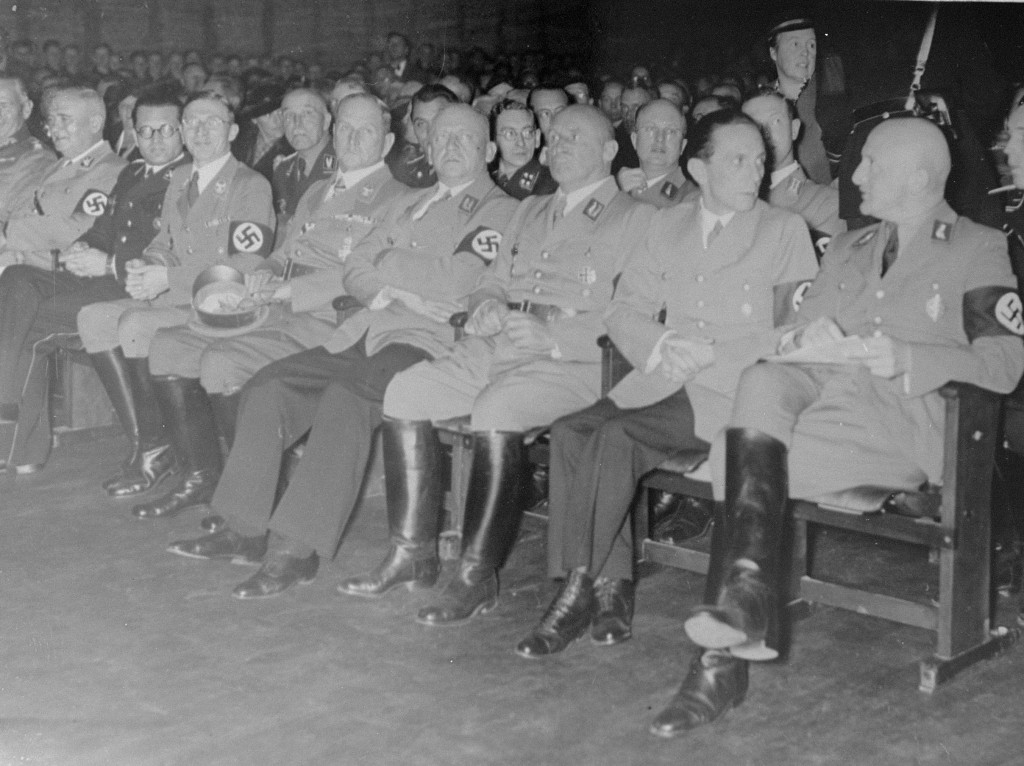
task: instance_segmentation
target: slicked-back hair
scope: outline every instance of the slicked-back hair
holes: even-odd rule
[[[698,158],[706,162],[712,157],[715,149],[714,142],[714,136],[718,129],[731,125],[748,125],[757,131],[759,135],[763,135],[760,127],[752,118],[735,108],[727,108],[710,113],[697,122],[690,133],[684,157],[687,161],[691,158]]]
[[[423,104],[432,102],[439,99],[451,104],[461,103],[457,96],[450,90],[442,85],[432,84],[428,84],[423,86],[412,98],[411,102],[413,106],[418,103]]]
[[[216,91],[210,91],[204,90],[188,97],[183,105],[183,112],[191,103],[202,100],[216,101],[222,104],[225,108],[229,115],[229,123],[235,123],[235,111],[229,103]]]
[[[534,128],[538,127],[536,115],[530,107],[517,100],[505,98],[495,103],[489,113],[490,135],[492,140],[496,140],[496,128],[498,116],[505,112],[512,111],[521,111],[527,114],[530,118]]]
[[[790,120],[798,119],[799,117],[795,102],[787,98],[780,92],[769,86],[765,86],[755,91],[754,93],[743,100],[744,105],[752,100],[763,97],[773,97],[782,100],[786,105]]]
[[[147,87],[140,92],[131,114],[131,120],[133,125],[137,122],[139,109],[143,107],[153,108],[172,107],[176,110],[178,122],[181,121],[183,109],[177,89],[161,84]]]

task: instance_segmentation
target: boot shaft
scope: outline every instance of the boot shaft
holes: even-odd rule
[[[514,543],[523,509],[523,493],[527,467],[526,452],[521,433],[492,431],[475,433],[463,529],[463,568],[478,567],[483,570],[492,571],[500,567]]]
[[[189,471],[207,471],[219,474],[222,467],[222,460],[213,413],[208,396],[197,379],[174,376],[154,376],[152,380],[154,392],[164,418],[169,426],[174,446]]]
[[[430,421],[413,421],[385,420],[381,425],[388,523],[392,541],[399,545],[433,544],[438,534],[443,506],[443,490],[440,466],[440,444]]]
[[[732,560],[746,558],[769,570],[779,546],[788,496],[787,450],[784,444],[771,436],[752,429],[729,428],[726,433],[726,491],[725,503],[731,540],[730,551]]]

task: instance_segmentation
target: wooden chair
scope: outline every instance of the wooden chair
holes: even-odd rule
[[[992,564],[990,491],[1001,401],[1001,396],[969,384],[949,383],[941,389],[946,411],[942,485],[936,494],[896,492],[883,487],[859,487],[817,503],[795,500],[792,504],[794,538],[791,544],[794,572],[791,613],[809,612],[815,605],[833,606],[933,631],[936,636],[934,653],[920,662],[920,689],[928,693],[973,663],[997,655],[1015,643],[1021,633],[1018,629],[992,628],[991,578]],[[813,564],[815,533],[825,526],[928,547],[939,567],[939,591],[934,601],[898,597],[823,579]],[[642,479],[641,486],[710,500],[710,486],[690,473],[707,456],[691,453],[675,456]],[[643,539],[640,555],[645,559],[706,575],[710,556],[706,540],[678,546]],[[599,341],[603,349],[603,382],[606,392],[630,367],[606,336]],[[890,512],[897,507],[936,509],[916,519]]]

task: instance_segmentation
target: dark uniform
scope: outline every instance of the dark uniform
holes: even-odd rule
[[[624,525],[639,478],[679,449],[704,449],[727,420],[741,370],[761,356],[774,350],[781,332],[775,329],[790,320],[801,289],[815,276],[818,266],[801,219],[759,201],[751,211],[737,213],[706,248],[703,244],[700,200],[659,212],[640,239],[641,246],[628,263],[605,319],[611,337],[635,369],[595,406],[557,421],[552,429],[551,484],[548,556],[550,575],[556,577],[575,567],[587,567],[590,575],[632,580],[633,550],[629,524]],[[665,378],[657,369],[647,369],[656,345],[668,329],[685,338],[706,338],[714,342],[714,362],[682,386]],[[663,306],[667,310],[664,326],[653,319]]]
[[[381,411],[380,404],[387,383],[396,372],[451,348],[455,331],[445,322],[435,322],[393,301],[384,306],[362,310],[340,326],[326,344],[273,363],[257,373],[243,391],[235,443],[211,504],[216,511],[244,528],[270,529],[330,556],[355,504]],[[425,298],[463,303],[495,254],[516,204],[484,176],[453,197],[432,203],[423,216],[413,220],[437,189],[412,193],[395,201],[384,221],[354,249],[346,264],[346,288],[365,305],[375,307],[374,300],[386,286],[403,289]],[[267,467],[278,465],[282,451],[306,432],[310,431],[303,458],[286,491],[270,518],[278,475]]]
[[[522,200],[529,196],[537,196],[551,194],[557,191],[558,185],[552,177],[549,168],[542,164],[536,156],[527,163],[518,169],[510,176],[503,176],[497,168],[492,175],[494,182],[508,195],[518,200]]]
[[[294,215],[301,198],[316,183],[332,177],[337,167],[333,144],[328,134],[326,144],[314,161],[311,168],[306,168],[304,159],[296,152],[289,155],[275,157],[271,182],[274,205],[277,217],[277,246],[283,241],[289,222]]]
[[[160,212],[167,186],[174,168],[188,161],[183,156],[148,176],[146,164],[140,160],[123,169],[110,195],[104,211],[78,241],[113,256],[115,276],[79,277],[62,270],[53,271],[26,265],[9,266],[0,277],[0,402],[20,403],[17,437],[8,459],[13,466],[45,462],[51,441],[47,390],[46,357],[60,336],[73,336],[76,331],[76,316],[81,307],[92,303],[128,298],[122,286],[125,262],[139,256],[155,235],[160,225]]]
[[[27,196],[30,200],[39,180],[56,161],[56,155],[28,132],[28,128],[24,126],[0,147],[0,228],[6,223],[12,213]]]
[[[437,177],[426,155],[418,145],[409,143],[404,143],[401,148],[389,154],[387,161],[394,177],[403,184],[412,188],[428,188],[437,183]]]

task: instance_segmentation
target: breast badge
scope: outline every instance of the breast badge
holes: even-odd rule
[[[933,322],[937,322],[941,316],[943,311],[943,305],[941,295],[937,293],[925,303],[925,307],[926,313]]]

